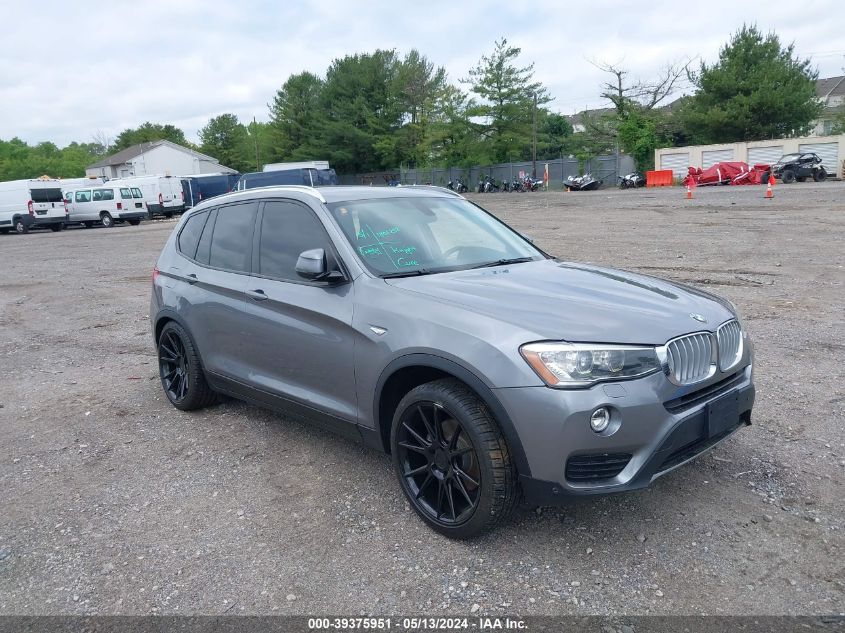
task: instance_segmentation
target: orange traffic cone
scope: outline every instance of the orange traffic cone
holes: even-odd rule
[[[688,184],[687,183],[686,192],[686,199],[692,199],[693,197],[691,186]]]
[[[772,176],[771,175],[767,183],[767,187],[765,195],[766,200],[767,199],[771,199],[774,197],[773,194],[773,190],[772,186],[774,183],[774,177]]]

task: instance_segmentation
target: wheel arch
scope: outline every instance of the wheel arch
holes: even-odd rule
[[[390,453],[390,434],[395,407],[408,391],[421,384],[443,378],[455,378],[471,388],[490,410],[499,425],[520,475],[530,476],[530,470],[521,441],[511,418],[492,390],[476,373],[452,360],[430,354],[416,353],[399,357],[391,362],[382,372],[376,385],[373,406],[373,415],[376,429],[383,451]]]

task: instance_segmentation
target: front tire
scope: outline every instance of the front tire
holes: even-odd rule
[[[785,169],[782,173],[781,179],[784,184],[790,184],[794,182],[796,178],[794,171],[790,169]]]
[[[816,182],[822,182],[826,180],[827,174],[825,169],[822,167],[814,171],[813,176],[813,180]]]
[[[497,526],[509,517],[519,498],[516,470],[510,458],[508,447],[495,419],[481,399],[463,383],[450,377],[414,387],[400,402],[394,416],[391,435],[391,448],[394,464],[404,494],[416,512],[430,527],[449,538],[464,539],[475,537]]]
[[[215,403],[217,395],[209,386],[205,378],[199,357],[191,339],[184,328],[176,322],[171,321],[164,326],[158,341],[158,357],[161,383],[166,395],[175,408],[185,411],[200,409]]]

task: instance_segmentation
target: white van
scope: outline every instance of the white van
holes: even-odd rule
[[[0,182],[0,233],[7,233],[13,229],[19,233],[27,233],[31,227],[47,227],[54,231],[61,231],[67,218],[67,211],[63,199],[60,181],[56,179],[43,178]]]
[[[141,190],[137,187],[115,186],[110,182],[97,187],[75,188],[70,189],[65,192],[65,202],[69,212],[67,223],[80,223],[89,228],[95,223],[99,223],[108,228],[113,227],[117,223],[127,222],[136,227],[147,214]]]
[[[144,202],[151,218],[158,214],[170,217],[185,210],[185,202],[181,178],[170,176],[140,176],[123,178],[108,181],[108,186],[129,187],[138,188],[142,191]]]

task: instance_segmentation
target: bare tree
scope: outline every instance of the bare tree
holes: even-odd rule
[[[109,150],[113,142],[113,138],[103,131],[99,129],[92,136],[92,141],[96,144],[102,147],[102,151],[103,155],[108,154]]]
[[[686,76],[694,58],[688,58],[668,63],[663,67],[655,78],[650,80],[637,80],[630,83],[627,79],[629,72],[623,65],[622,61],[613,63],[603,61],[587,60],[599,70],[612,75],[611,79],[602,84],[601,96],[612,103],[618,114],[623,115],[630,104],[634,103],[646,110],[654,109],[675,92],[681,79]]]

